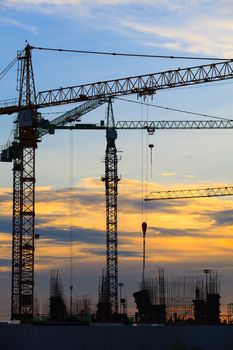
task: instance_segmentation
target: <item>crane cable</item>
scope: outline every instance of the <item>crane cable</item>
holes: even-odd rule
[[[147,223],[148,205],[147,200],[145,204],[144,198],[145,192],[148,193],[149,171],[149,164],[150,162],[151,169],[150,174],[151,172],[151,179],[152,177],[152,149],[150,148],[149,139],[149,135],[147,132],[146,137],[146,141],[144,138],[144,130],[141,130],[141,214],[142,222],[146,221]],[[145,118],[144,114],[144,108],[142,108],[146,105],[147,106],[146,111],[146,120],[148,123],[149,119],[149,108],[147,103],[143,103],[141,99],[141,121],[143,122]],[[144,157],[145,147],[146,145],[146,149],[145,158]],[[151,152],[150,157],[149,156],[149,152]],[[146,99],[148,98],[147,96]]]
[[[232,121],[233,119],[228,118],[219,116],[214,116],[209,114],[205,114],[194,112],[189,111],[180,109],[174,108],[148,103],[143,102],[139,101],[135,101],[130,99],[125,98],[115,97],[115,99],[131,103],[139,104],[141,105],[143,104],[147,106],[157,108],[171,111],[188,114],[192,115],[199,116],[216,119],[227,120]]]
[[[69,177],[70,205],[70,234],[70,313],[72,316],[73,308],[73,211],[74,204],[73,197],[74,175],[74,169],[73,165],[74,157],[73,138],[73,134],[71,129],[70,131],[69,136],[69,171],[70,179]]]
[[[147,131],[146,138],[146,188],[145,190],[147,195],[148,191],[148,181],[149,159],[148,154],[149,148],[149,136]],[[148,207],[148,203],[144,201],[144,197],[143,200],[145,203],[145,220],[147,223],[147,215]],[[148,123],[149,117],[149,108],[147,104],[146,109],[146,120]],[[147,101],[148,103],[148,96],[146,96]],[[152,163],[151,166],[152,168]]]
[[[0,73],[0,80],[3,78],[14,65],[17,61],[17,58],[13,59],[15,60],[12,60],[10,64],[1,72]]]
[[[144,220],[144,130],[141,130],[141,222],[145,221]],[[144,113],[143,106],[144,106],[142,102],[142,96],[141,99],[141,120],[143,123],[144,117]]]
[[[173,108],[165,106],[157,105],[146,102],[135,101],[130,99],[118,97],[115,96],[114,99],[115,99],[131,103],[133,103],[142,105],[143,104],[147,106],[165,110],[177,112],[186,114],[191,115],[199,116],[207,118],[212,118],[212,119],[232,121],[233,119],[233,118],[230,118],[208,114],[206,114],[195,112],[185,110],[181,109]],[[42,113],[48,115],[51,114],[63,114],[68,111],[61,111],[59,112],[44,112]]]
[[[119,52],[99,51],[85,50],[70,49],[56,48],[41,47],[31,46],[31,49],[38,50],[48,51],[63,52],[73,53],[86,54],[103,55],[118,56],[131,57],[150,58],[171,59],[197,60],[218,61],[229,61],[233,59],[231,58],[225,58],[209,57],[187,56],[162,55],[144,54],[131,53]]]

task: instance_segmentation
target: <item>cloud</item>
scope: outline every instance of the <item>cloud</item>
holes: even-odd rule
[[[11,202],[12,200],[12,192],[11,194],[12,190],[11,192],[7,190],[2,190],[1,192],[0,203],[2,202],[6,203],[7,202]]]
[[[91,25],[100,28],[117,32],[128,37],[144,46],[173,51],[180,51],[195,54],[201,54],[228,57],[233,57],[232,41],[233,27],[231,15],[233,10],[233,6],[231,2],[226,0],[218,0],[213,3],[208,0],[195,0],[187,2],[179,0],[79,0],[3,0],[1,5],[3,9],[13,9],[31,12],[39,12],[53,16],[64,16],[74,20],[78,18],[92,18]],[[38,30],[35,26],[31,26],[15,20],[2,18],[1,20],[7,24],[20,27],[37,34]],[[112,12],[109,11],[109,7],[113,7]]]
[[[31,4],[36,6],[41,5],[51,5],[55,6],[68,5],[66,6],[73,5],[78,5],[95,6],[93,7],[100,6],[109,6],[126,5],[124,6],[132,5],[136,5],[140,6],[149,5],[153,7],[163,7],[171,11],[183,9],[188,9],[192,6],[193,7],[198,7],[204,0],[190,0],[188,4],[186,4],[181,0],[122,0],[21,0],[20,2],[17,0],[4,0],[3,6],[10,6],[15,7],[31,5]]]
[[[38,35],[39,33],[39,29],[35,26],[26,24],[16,20],[9,18],[0,16],[0,24],[4,24],[4,25],[16,27],[21,29],[24,30],[28,31],[35,35]]]
[[[7,267],[11,266],[11,260],[9,259],[0,259],[0,267],[4,267],[9,266]]]
[[[229,238],[232,236],[233,239],[233,233],[232,235],[213,232],[212,233],[210,229],[208,232],[204,229],[196,229],[190,228],[180,229],[176,229],[160,227],[150,227],[150,231],[151,231],[157,235],[161,235],[163,237],[190,237],[206,239],[216,239]]]
[[[184,178],[193,179],[191,178],[195,178],[198,176],[196,175],[190,175],[186,174],[188,175],[184,175]]]
[[[208,213],[207,215],[214,220],[216,225],[223,226],[232,226],[233,224],[233,210],[229,209],[231,210],[215,211],[217,212]]]
[[[131,250],[123,250],[119,249],[118,256],[124,258],[141,258],[141,254],[142,253]],[[93,255],[101,256],[105,257],[106,255],[106,250],[103,248],[85,248],[80,250],[86,253],[89,253]]]
[[[177,176],[179,174],[172,172],[162,172],[164,173],[159,173],[160,176],[167,177]]]
[[[12,222],[10,217],[8,217],[0,216],[0,232],[5,233],[11,233],[12,231]]]
[[[103,184],[99,180],[88,178],[82,180],[73,188],[63,188],[59,189],[43,187],[38,187],[36,193],[36,228],[35,232],[40,234],[40,238],[36,243],[36,270],[42,270],[55,266],[67,266],[70,253],[70,229],[72,225],[72,239],[75,259],[80,260],[80,264],[89,261],[105,264],[105,260],[106,238],[106,229],[105,196]],[[232,203],[226,199],[207,198],[203,199],[168,201],[152,201],[147,204],[148,238],[149,242],[147,249],[151,263],[187,261],[190,253],[195,261],[199,259],[217,259],[226,247],[226,261],[233,245],[230,227],[233,219],[233,212],[228,206]],[[140,181],[126,179],[119,185],[118,218],[119,253],[125,261],[137,260],[141,253],[141,225],[142,219],[141,215],[142,203]],[[0,203],[1,208],[8,208],[1,214],[0,221],[1,242],[4,242],[4,258],[8,259],[10,255],[11,236],[11,203],[9,199],[9,193],[1,189],[2,199]],[[154,183],[148,183],[148,190],[164,190],[164,186]],[[184,184],[178,184],[176,188],[182,188]]]
[[[109,6],[134,4],[143,5],[145,4],[153,6],[161,5],[166,7],[170,7],[175,4],[176,6],[174,7],[178,8],[182,5],[180,0],[176,1],[164,0],[166,1],[158,0],[104,0],[21,0],[19,4],[19,0],[4,0],[4,5],[7,6],[20,6],[24,5],[24,6],[32,4],[35,5],[54,5],[58,6],[63,5],[72,5],[70,4],[76,5],[85,4],[85,3],[90,6]]]
[[[206,17],[200,14],[196,15],[194,13],[191,18],[185,19],[181,18],[179,22],[171,23],[160,23],[154,24],[154,21],[144,21],[141,19],[122,19],[120,24],[124,27],[129,29],[133,32],[139,33],[144,36],[145,45],[157,48],[163,48],[167,50],[173,50],[194,53],[204,53],[208,55],[212,55],[228,57],[233,57],[233,51],[231,47],[231,43],[233,31],[233,25],[231,19],[221,20],[216,13],[214,18]]]
[[[72,231],[68,229],[61,229],[53,227],[48,227],[44,228],[40,228],[35,231],[41,235],[40,239],[51,239],[57,242],[64,243],[69,243],[71,239],[71,232],[72,234],[72,240],[73,242],[77,242],[89,244],[100,245],[104,246],[106,238],[105,237],[105,233],[106,232],[92,229],[87,229],[79,227],[72,227]]]
[[[81,1],[79,0],[21,0],[20,2],[17,0],[4,0],[4,5],[7,6],[11,6],[13,7],[30,5],[32,4],[36,6],[39,5],[57,5],[57,6],[65,4],[69,5],[72,4],[80,4]]]
[[[85,187],[87,188],[81,187],[65,188],[57,190],[52,189],[38,192],[37,197],[37,203],[46,203],[50,202],[49,197],[52,193],[51,201],[61,202],[70,206],[72,201],[72,205],[76,205],[76,203],[83,205],[87,204],[100,205],[103,201],[104,197],[103,186],[99,185],[97,190],[90,193],[90,188],[88,185],[84,185],[89,187]],[[79,184],[82,186],[84,184]]]

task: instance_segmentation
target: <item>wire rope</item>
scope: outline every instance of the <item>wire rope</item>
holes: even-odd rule
[[[1,72],[0,73],[0,80],[3,78],[14,65],[17,61],[17,58],[16,58]]]
[[[143,222],[144,218],[144,130],[141,130],[141,222]],[[144,119],[144,114],[143,103],[142,103],[141,104],[141,121],[145,120]],[[142,101],[141,99],[141,103]]]
[[[185,56],[165,55],[143,54],[123,52],[115,52],[103,51],[83,50],[71,49],[55,48],[41,47],[31,46],[31,49],[47,51],[63,52],[72,53],[86,54],[101,55],[121,56],[128,57],[152,58],[168,59],[172,59],[193,60],[200,60],[215,61],[213,60],[220,61],[226,61],[233,60],[228,58],[209,57],[199,56],[201,57],[195,56]]]
[[[69,177],[70,197],[70,247],[70,313],[72,316],[73,306],[73,204],[74,206],[73,197],[74,175],[74,169],[73,164],[74,158],[74,154],[73,149],[74,151],[73,142],[73,136],[72,129],[69,134]]]
[[[167,110],[176,112],[188,114],[192,115],[199,116],[216,119],[227,120],[232,121],[233,119],[227,118],[226,117],[214,116],[209,114],[205,114],[194,112],[189,111],[180,109],[163,106],[147,103],[139,101],[135,101],[130,99],[124,98],[116,97],[114,98],[120,100],[125,101],[130,103],[141,104],[139,105],[143,104],[148,106],[151,107]]]
[[[160,109],[182,113],[192,115],[215,119],[222,120],[227,120],[232,121],[233,119],[232,119],[225,117],[208,114],[201,113],[175,108],[165,106],[157,105],[146,102],[142,102],[136,101],[129,99],[125,98],[115,97],[115,99],[121,100],[126,102],[138,104],[144,104],[149,107],[152,107]],[[44,115],[55,114],[63,114],[69,111],[68,109],[67,111],[53,112],[43,112]]]
[[[145,191],[147,195],[148,191],[148,183],[149,165],[149,153],[148,155],[149,147],[149,136],[147,131],[146,138],[146,187]],[[147,104],[146,109],[146,119],[148,123],[149,117],[149,108]],[[146,201],[145,206],[145,217],[147,223],[147,214],[148,208],[148,204]],[[148,103],[148,95],[146,98]]]

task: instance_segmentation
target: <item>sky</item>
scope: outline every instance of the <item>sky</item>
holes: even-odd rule
[[[221,278],[222,306],[232,301],[233,209],[231,197],[159,202],[149,202],[146,208],[143,199],[149,191],[231,185],[233,166],[231,159],[233,148],[231,130],[157,131],[152,137],[135,130],[118,132],[117,147],[119,154],[119,174],[122,179],[119,184],[118,226],[119,230],[119,281],[124,282],[123,292],[127,295],[131,313],[134,309],[132,293],[138,289],[141,277],[142,261],[142,243],[141,224],[145,219],[148,224],[146,273],[151,276],[156,275],[158,267],[164,267],[168,275],[180,274],[201,275],[204,268],[217,269]],[[227,0],[181,0],[21,0],[0,0],[0,73],[17,55],[17,51],[22,50],[27,42],[36,47],[178,56],[220,58],[233,58],[233,26],[232,22],[233,4]],[[56,131],[55,135],[45,135],[36,152],[36,232],[40,234],[40,240],[36,242],[35,259],[35,292],[42,304],[49,298],[49,271],[54,268],[59,269],[67,298],[69,297],[70,227],[72,222],[73,231],[74,295],[90,295],[95,305],[98,288],[98,279],[105,264],[105,202],[104,185],[100,180],[104,172],[105,135],[103,131]],[[37,92],[49,89],[186,67],[207,63],[202,60],[189,60],[144,58],[78,54],[32,50],[32,58]],[[137,99],[133,96],[126,96],[128,101],[116,98],[113,105],[115,120],[175,120],[208,119],[141,104],[143,103],[195,112],[216,117],[232,119],[232,81],[213,83],[158,92],[153,98]],[[0,319],[9,318],[10,303],[12,192],[12,164],[0,163]],[[17,97],[17,65],[0,81],[0,100]],[[15,116],[0,116],[0,144],[4,145],[8,140]],[[83,117],[83,122],[98,123],[106,118],[106,104]],[[43,117],[51,120],[66,111],[77,106],[73,104],[41,110]],[[155,145],[151,155],[148,144]]]

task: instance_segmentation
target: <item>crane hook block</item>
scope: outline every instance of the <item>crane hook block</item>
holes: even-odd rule
[[[145,222],[142,223],[142,228],[143,236],[147,235],[146,234],[147,228],[147,223]]]
[[[149,148],[152,148],[150,149],[154,148],[154,144],[149,144]]]

